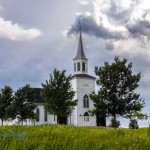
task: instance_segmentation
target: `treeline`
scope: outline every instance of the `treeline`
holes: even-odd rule
[[[49,80],[46,80],[46,82],[41,84],[43,88],[42,89],[40,93],[40,94],[42,98],[45,110],[50,114],[57,115],[57,123],[60,124],[66,124],[67,122],[67,118],[72,112],[74,108],[77,104],[77,100],[73,100],[74,96],[75,96],[75,92],[72,88],[71,81],[71,75],[67,76],[65,74],[66,70],[60,71],[56,69],[55,68],[53,72],[50,76]],[[9,120],[13,120],[17,118],[22,124],[23,126],[23,121],[27,119],[36,119],[38,114],[33,111],[37,108],[35,107],[37,107],[35,103],[36,101],[36,97],[34,89],[29,86],[31,85],[27,85],[20,88],[15,92],[13,90],[10,86],[6,86],[0,90],[0,118],[3,126],[3,122]]]
[[[105,62],[102,67],[95,67],[95,74],[97,78],[96,82],[100,87],[97,93],[94,91],[89,95],[91,100],[92,100],[94,105],[94,109],[88,112],[97,116],[97,118],[100,116],[104,118],[109,117],[113,117],[111,125],[116,129],[119,125],[116,119],[119,116],[130,119],[131,122],[130,127],[133,128],[137,128],[137,119],[147,119],[148,115],[141,112],[144,107],[145,103],[143,98],[141,98],[140,94],[135,91],[139,85],[139,82],[141,77],[141,73],[133,74],[132,69],[132,62],[128,63],[127,59],[119,59],[119,57],[115,57],[113,63]],[[44,83],[42,83],[42,89],[41,93],[40,93],[42,97],[44,102],[44,106],[46,110],[49,114],[57,115],[57,123],[66,123],[66,119],[72,112],[77,103],[78,100],[74,100],[75,92],[72,88],[71,82],[72,78],[71,75],[67,76],[65,75],[66,71],[60,71],[55,68],[53,72],[50,76],[48,80]],[[36,117],[34,111],[36,107],[35,103],[35,97],[34,92],[30,85],[27,85],[21,88],[20,88],[14,93],[10,86],[5,86],[0,92],[0,117],[2,121],[2,125],[4,120],[13,119],[18,118],[23,124],[23,120],[28,119],[35,119]]]
[[[37,106],[35,104],[35,94],[34,89],[31,88],[28,84],[20,88],[15,92],[13,90],[10,86],[6,86],[0,90],[0,118],[3,126],[3,122],[5,121],[17,119],[22,122],[22,126],[23,125],[23,121],[27,119],[35,119],[36,117],[36,113],[35,115],[34,111]]]

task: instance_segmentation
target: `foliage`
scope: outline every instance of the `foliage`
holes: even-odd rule
[[[45,102],[45,109],[51,114],[57,115],[57,118],[61,117],[65,117],[69,115],[70,115],[74,108],[77,104],[77,100],[73,100],[75,93],[72,89],[70,81],[71,81],[71,75],[67,76],[65,75],[65,71],[59,71],[56,69],[54,69],[53,74],[50,74],[50,78],[47,82],[47,79],[45,84],[42,84],[43,88],[41,94]],[[59,122],[61,120],[58,120],[58,124]]]
[[[26,132],[28,135],[28,139],[24,140],[17,140],[17,136],[15,139],[12,135],[12,137],[8,137],[7,133],[6,136],[6,140],[0,140],[0,146],[0,150],[61,150],[96,150],[131,150],[148,150],[150,147],[150,141],[148,136],[147,135],[147,128],[143,129],[136,130],[124,129],[113,130],[108,128],[109,129],[99,128],[94,128],[80,127],[57,125],[42,125],[40,126],[8,126],[0,128],[0,139],[1,139],[1,135],[2,131],[8,132],[13,131],[16,133]]]
[[[112,117],[110,121],[109,127],[113,127],[117,128],[121,125],[120,122],[120,121],[114,119],[114,117]]]
[[[130,119],[129,126],[130,129],[138,129],[139,127],[138,128],[138,123],[137,119]]]
[[[144,101],[141,97],[140,99],[140,95],[133,91],[139,86],[138,83],[140,80],[141,74],[139,73],[135,75],[132,74],[132,64],[131,62],[127,64],[127,59],[120,60],[119,57],[115,57],[113,62],[110,65],[108,61],[104,63],[104,66],[100,67],[95,67],[95,73],[97,77],[98,75],[97,84],[101,86],[101,87],[97,94],[93,92],[90,96],[94,103],[95,108],[101,113],[113,116],[115,120],[116,119],[116,115],[121,115],[119,116],[127,117],[129,116],[131,112],[136,111],[134,112],[141,111],[144,105]]]
[[[31,85],[28,85],[24,86],[20,88],[15,92],[14,99],[12,103],[12,111],[14,115],[12,116],[15,118],[17,117],[22,123],[23,126],[23,120],[30,119],[35,117],[34,108],[35,110],[36,106],[34,103],[35,101],[35,97],[34,90],[29,86]]]
[[[13,91],[10,86],[5,86],[5,87],[1,89],[0,94],[0,116],[2,124],[3,126],[3,121],[6,120],[8,120],[9,116],[8,114],[9,112],[9,108],[11,104],[13,97]]]
[[[128,115],[129,120],[130,119],[136,119],[145,120],[143,119],[147,120],[148,119],[148,115],[146,114],[144,114],[138,111],[134,111],[132,112]]]

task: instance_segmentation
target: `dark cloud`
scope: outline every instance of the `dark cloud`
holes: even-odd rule
[[[79,20],[80,20],[82,28],[82,32],[86,33],[86,34],[94,36],[98,38],[109,39],[117,39],[124,38],[124,34],[123,36],[122,32],[118,32],[116,27],[116,32],[114,29],[114,31],[103,26],[103,24],[98,25],[94,19],[90,14],[90,16],[86,15],[82,14],[84,15],[77,16],[77,17],[74,24],[73,24],[68,32],[68,35],[73,34],[75,34],[79,32]]]
[[[128,30],[134,35],[142,35],[150,37],[150,22],[145,20],[140,20],[142,21],[137,21],[136,23],[131,25],[127,25]]]

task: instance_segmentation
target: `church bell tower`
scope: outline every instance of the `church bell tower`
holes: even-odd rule
[[[90,114],[89,111],[90,110],[94,109],[93,103],[94,102],[90,100],[89,94],[91,94],[94,90],[95,92],[95,77],[88,75],[88,60],[84,53],[82,37],[81,32],[81,25],[80,28],[79,38],[77,52],[75,58],[73,59],[74,65],[74,74],[72,77],[72,85],[73,89],[76,93],[74,99],[77,99],[78,101],[77,105],[73,111],[72,115],[71,113],[70,123],[79,126],[96,126],[96,117]]]

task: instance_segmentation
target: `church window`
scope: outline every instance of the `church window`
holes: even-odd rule
[[[84,114],[84,122],[89,122],[89,115],[86,111]]]
[[[89,99],[87,95],[86,94],[83,98],[83,107],[85,108],[89,108]]]
[[[74,63],[74,71],[76,71],[76,63]]]
[[[36,113],[37,117],[36,115],[36,121],[39,121],[39,117],[40,113],[39,108],[36,109]]]
[[[82,65],[82,70],[85,71],[85,62],[83,62]]]
[[[77,71],[80,71],[80,62],[78,62],[77,65]]]
[[[44,121],[47,122],[47,111],[45,109],[44,117]]]

